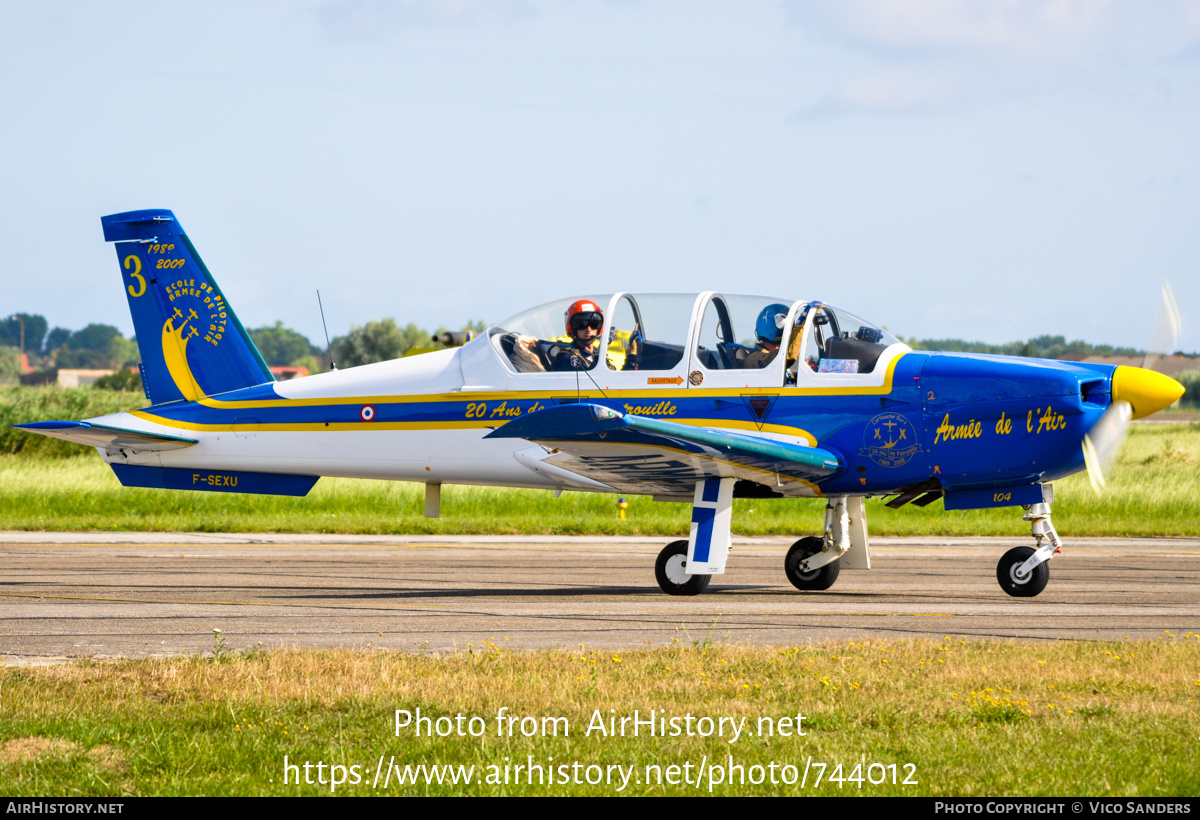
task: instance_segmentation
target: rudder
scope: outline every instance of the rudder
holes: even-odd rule
[[[144,386],[152,404],[195,399],[273,381],[272,374],[171,210],[155,209],[126,212],[102,217],[105,241],[115,243],[141,356]]]

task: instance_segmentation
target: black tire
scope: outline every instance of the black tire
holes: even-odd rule
[[[1036,551],[1029,547],[1015,547],[1004,554],[997,566],[997,579],[1002,589],[1012,597],[1034,597],[1044,590],[1049,580],[1050,574],[1048,561],[1039,564],[1026,579],[1017,579],[1014,575],[1015,569],[1025,562]]]
[[[815,570],[803,572],[799,569],[799,565],[804,559],[821,551],[823,546],[823,537],[807,537],[799,540],[790,548],[785,559],[785,573],[790,583],[800,591],[820,591],[829,589],[837,580],[840,570],[840,558]]]
[[[685,567],[689,541],[682,540],[669,543],[658,555],[655,566],[655,575],[660,588],[669,595],[694,596],[704,591],[711,579],[712,575],[683,575],[680,571]]]

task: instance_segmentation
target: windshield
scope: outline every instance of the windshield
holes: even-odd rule
[[[888,347],[899,342],[888,331],[842,310],[833,308],[820,302],[811,302],[803,308],[797,321],[806,337],[803,350],[804,359],[810,370],[819,373],[869,373],[873,371],[880,356]]]
[[[611,299],[611,294],[581,294],[576,296],[566,297],[534,307],[510,317],[496,326],[502,332],[529,336],[548,341],[557,339],[568,340],[566,324],[566,312],[573,303],[582,299],[588,299],[605,308]]]

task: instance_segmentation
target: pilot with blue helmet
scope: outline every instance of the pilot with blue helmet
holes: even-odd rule
[[[787,305],[776,303],[767,306],[759,313],[755,325],[755,332],[758,344],[756,348],[745,357],[742,366],[746,369],[760,369],[769,365],[778,354],[789,309]]]

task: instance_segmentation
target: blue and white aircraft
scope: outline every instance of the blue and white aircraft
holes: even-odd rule
[[[1086,469],[1102,482],[1101,463],[1115,451],[1128,420],[1147,416],[1173,403],[1184,390],[1175,380],[1141,368],[914,350],[871,323],[817,301],[727,294],[575,294],[514,316],[460,347],[277,383],[175,215],[169,210],[143,210],[102,217],[105,240],[114,243],[139,343],[148,408],[86,420],[18,424],[22,429],[95,447],[124,486],[304,496],[322,475],[426,483],[426,515],[437,515],[442,484],[452,483],[648,495],[693,504],[690,538],[666,545],[655,564],[658,583],[668,594],[695,595],[726,570],[733,498],[824,498],[825,532],[800,539],[786,553],[784,573],[798,590],[828,590],[843,568],[870,568],[864,498],[895,495],[889,506],[942,500],[946,510],[1022,506],[1036,545],[1011,549],[998,562],[997,577],[1004,592],[1021,598],[1038,594],[1049,580],[1048,561],[1061,544],[1051,522],[1052,480]],[[564,332],[564,310],[582,296],[603,316],[598,355],[591,364],[558,372],[547,350]],[[776,350],[764,350],[753,331],[764,319],[778,327]]]

